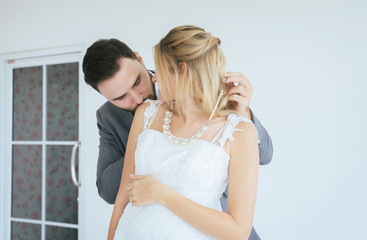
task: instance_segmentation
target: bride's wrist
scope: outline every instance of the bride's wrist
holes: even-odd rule
[[[165,185],[163,185],[163,188],[162,186],[160,197],[159,204],[164,205],[162,206],[167,207],[167,203],[171,200],[170,199],[174,193],[174,191],[172,189]]]

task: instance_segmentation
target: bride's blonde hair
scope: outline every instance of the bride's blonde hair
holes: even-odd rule
[[[163,99],[168,102],[172,101],[172,95],[170,91],[170,83],[167,72],[168,71],[175,76],[175,83],[176,88],[174,106],[180,115],[185,117],[187,112],[184,105],[184,99],[188,97],[201,107],[202,111],[209,116],[212,112],[218,99],[221,89],[225,90],[223,96],[213,117],[224,116],[234,111],[228,101],[227,93],[228,89],[223,82],[226,61],[222,51],[219,46],[221,42],[219,38],[213,36],[201,28],[190,25],[175,27],[154,47],[154,58],[156,66],[156,71],[160,84],[160,92]],[[187,67],[187,71],[184,71],[184,63]]]

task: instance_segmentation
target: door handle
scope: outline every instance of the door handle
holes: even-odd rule
[[[76,179],[75,166],[75,160],[76,152],[78,148],[81,144],[81,142],[77,142],[73,147],[72,149],[71,158],[71,165],[70,170],[71,168],[71,174],[72,180],[75,186],[80,187],[81,185],[81,183]]]

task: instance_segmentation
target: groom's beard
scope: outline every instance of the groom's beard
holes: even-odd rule
[[[148,99],[153,100],[157,100],[156,92],[155,90],[155,86],[153,82],[150,83],[152,83],[152,87],[153,93],[148,95],[148,96],[143,99],[143,104],[144,102],[144,101]],[[129,111],[135,112],[136,110],[142,103],[140,104],[139,104],[133,109]]]

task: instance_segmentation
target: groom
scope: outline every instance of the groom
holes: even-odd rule
[[[97,125],[99,129],[100,140],[98,161],[97,168],[97,186],[99,194],[107,203],[114,204],[120,183],[128,136],[136,108],[147,99],[157,99],[158,93],[152,80],[153,72],[146,69],[142,58],[137,52],[133,52],[127,45],[116,39],[103,39],[95,42],[88,48],[83,60],[83,70],[86,83],[91,86],[105,97],[108,101],[97,110]],[[268,164],[271,161],[273,149],[270,137],[265,129],[249,108],[249,104],[252,96],[252,87],[250,82],[240,73],[231,72],[226,74],[226,82],[231,88],[229,92],[229,97],[232,101],[236,110],[246,117],[252,120],[257,130],[260,143],[259,143],[260,165]],[[226,212],[227,206],[227,198],[228,188],[221,198],[222,209]],[[253,228],[249,239],[253,240],[260,239],[255,230]]]

